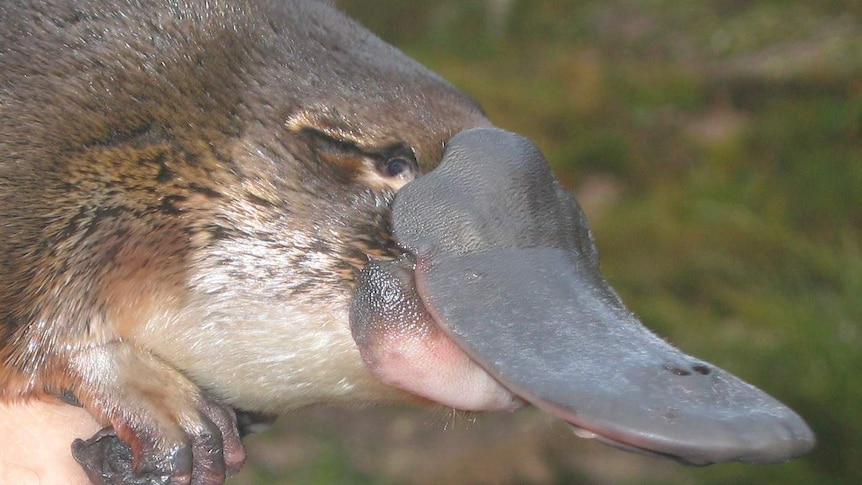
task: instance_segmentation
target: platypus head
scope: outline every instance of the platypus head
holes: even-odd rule
[[[272,308],[290,308],[287,325],[295,325],[299,314],[310,336],[323,329],[321,315],[337,316],[323,341],[307,340],[311,346],[338,340],[351,360],[359,353],[365,369],[382,383],[445,405],[468,410],[514,409],[527,401],[570,423],[580,433],[624,448],[657,453],[695,464],[732,460],[767,462],[784,460],[810,449],[814,435],[797,415],[772,398],[717,367],[681,353],[645,329],[599,274],[599,257],[582,210],[554,178],[537,147],[520,136],[493,128],[474,102],[447,83],[338,14],[318,4],[300,5],[276,29],[256,97],[245,103],[261,123],[248,126],[237,157],[248,176],[247,204],[225,227],[222,264],[212,269],[227,274],[222,292],[243,292]],[[342,339],[349,326],[353,340]]]
[[[660,454],[698,465],[727,460],[770,462],[794,458],[814,445],[813,433],[797,415],[771,397],[713,365],[685,355],[645,329],[600,275],[598,253],[581,209],[555,179],[537,147],[520,136],[495,128],[472,99],[320,1],[276,2],[154,2],[158,7],[127,4],[121,14],[104,8],[105,25],[130,24],[119,34],[90,19],[87,31],[70,34],[70,45],[87,38],[74,59],[98,59],[98,71],[84,61],[76,85],[63,92],[80,108],[68,113],[49,98],[40,111],[55,132],[88,133],[87,140],[69,136],[56,153],[97,145],[99,160],[127,160],[125,153],[135,153],[135,162],[104,163],[109,173],[94,173],[88,160],[66,163],[81,188],[98,179],[107,206],[120,185],[128,192],[126,228],[150,219],[125,257],[134,258],[146,243],[165,256],[157,262],[142,257],[138,277],[159,266],[158,284],[174,282],[183,293],[151,292],[160,304],[120,333],[180,369],[215,397],[242,409],[275,412],[317,402],[373,399],[377,396],[423,399],[466,410],[511,410],[529,402],[573,425],[580,433],[624,448]],[[108,39],[113,49],[106,58],[95,39]],[[148,288],[138,286],[134,301],[145,301]],[[100,289],[107,295],[119,294],[120,284]],[[118,231],[103,229],[104,237],[122,238]],[[69,23],[83,17],[70,7]],[[34,76],[32,90],[45,89]]]

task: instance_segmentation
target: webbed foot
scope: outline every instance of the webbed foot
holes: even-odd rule
[[[85,368],[74,395],[96,417],[112,424],[88,440],[76,440],[72,446],[73,455],[96,485],[132,484],[137,485],[222,485],[226,477],[239,471],[245,458],[234,408],[215,401],[179,372],[151,354],[139,351],[120,342],[81,351],[73,362]]]
[[[170,478],[169,474],[147,473],[138,473],[134,470],[132,448],[117,437],[112,427],[105,427],[88,440],[77,439],[72,445],[73,458],[82,466],[91,482],[97,485],[164,485],[169,483]]]

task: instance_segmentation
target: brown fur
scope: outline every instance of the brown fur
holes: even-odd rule
[[[312,1],[157,1],[57,0],[0,3],[0,262],[0,399],[11,400],[71,390],[94,416],[113,425],[138,451],[154,432],[165,443],[181,440],[191,416],[208,409],[209,400],[269,412],[320,401],[372,397],[383,390],[362,367],[343,316],[357,270],[370,256],[391,254],[387,206],[399,184],[374,170],[395,149],[415,154],[420,173],[431,169],[438,161],[445,139],[468,127],[488,124],[475,104],[455,89],[324,4]],[[294,349],[303,349],[294,360],[284,356]],[[328,345],[326,353],[306,351]]]

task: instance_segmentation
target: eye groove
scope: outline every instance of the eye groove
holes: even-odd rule
[[[398,142],[377,148],[361,146],[351,140],[342,138],[319,128],[304,126],[297,132],[314,151],[318,157],[331,163],[332,167],[343,168],[345,174],[354,174],[363,169],[367,170],[371,168],[380,176],[400,185],[413,179],[418,175],[419,169],[413,149],[407,144],[403,142]]]

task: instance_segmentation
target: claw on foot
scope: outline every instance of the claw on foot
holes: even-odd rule
[[[88,440],[76,439],[72,445],[72,455],[85,471],[90,481],[98,485],[120,485],[124,484],[137,485],[165,485],[171,482],[169,474],[158,475],[151,473],[140,474],[135,472],[133,464],[133,453],[131,447],[118,438],[112,427],[105,427]]]
[[[81,377],[73,393],[93,415],[112,426],[104,429],[88,440],[77,440],[73,445],[73,455],[96,485],[132,484],[137,485],[222,485],[226,477],[239,471],[245,459],[236,416],[232,408],[212,399],[180,372],[155,356],[120,342],[115,342],[102,346],[86,348],[74,355],[73,373]]]

